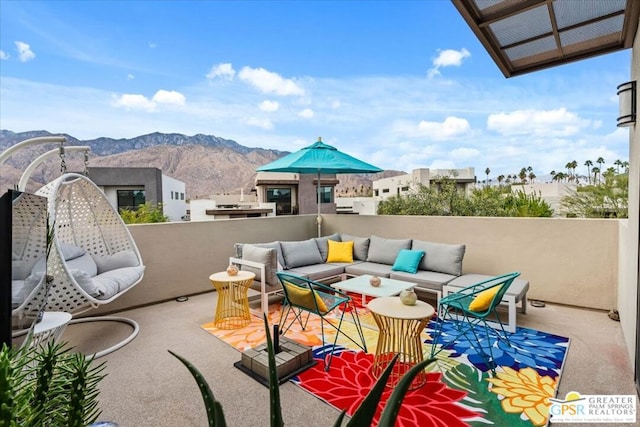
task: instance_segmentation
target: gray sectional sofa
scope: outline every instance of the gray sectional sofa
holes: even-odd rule
[[[306,277],[316,281],[323,281],[367,274],[407,281],[414,283],[417,293],[427,292],[434,293],[439,298],[446,284],[462,275],[462,263],[466,245],[444,244],[411,239],[389,239],[376,236],[362,237],[336,233],[332,235],[300,241],[277,241],[268,243],[234,244],[235,256],[230,258],[230,262],[239,265],[241,269],[256,273],[254,288],[261,293],[261,306],[263,311],[267,309],[269,296],[280,291],[280,285],[275,272],[284,270],[288,273]],[[402,249],[421,250],[425,252],[425,256],[421,259],[416,273],[394,270],[394,262]],[[345,263],[327,262],[329,252],[328,240],[342,242],[353,241],[353,262]]]

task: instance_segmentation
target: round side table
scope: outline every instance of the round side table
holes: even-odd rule
[[[255,274],[247,271],[239,271],[237,275],[233,276],[229,276],[226,272],[220,272],[210,275],[209,278],[218,293],[218,298],[214,320],[214,324],[217,328],[224,329],[237,329],[248,325],[251,321],[251,317],[248,300],[248,290],[255,278]]]
[[[399,355],[387,384],[388,387],[394,387],[405,373],[415,365],[423,360],[422,343],[420,337],[428,322],[436,311],[432,306],[422,301],[418,301],[412,306],[402,304],[399,297],[381,297],[370,301],[367,306],[371,311],[379,330],[378,341],[372,369],[373,376],[378,379],[395,355]],[[426,374],[422,370],[413,380],[410,389],[417,389],[426,383]]]

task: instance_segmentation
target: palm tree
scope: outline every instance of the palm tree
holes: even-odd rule
[[[566,170],[567,168],[567,173],[569,177],[569,180],[572,180],[572,162],[568,162],[565,166]]]
[[[529,172],[528,176],[531,183],[534,183],[534,181],[536,177],[535,173],[531,172]]]
[[[596,161],[599,165],[599,171],[603,171],[603,165],[605,162],[605,160],[601,157],[599,157]]]
[[[614,163],[614,164],[616,167],[616,173],[619,174],[620,172],[620,168],[622,165],[622,161],[619,159],[617,159]]]
[[[589,185],[591,185],[591,166],[593,166],[593,162],[591,160],[587,160],[584,165],[587,166],[588,170],[588,175],[587,173],[588,181]]]
[[[527,172],[526,168],[523,167],[518,175],[522,184],[526,183]]]
[[[550,173],[552,182],[556,180],[556,171],[554,170],[553,169]]]
[[[502,174],[497,177],[497,180],[499,184],[499,186],[502,186],[502,182],[503,182],[505,178],[506,177]]]
[[[598,175],[600,171],[600,168],[597,167],[593,167],[591,170],[594,175],[594,185],[597,184],[598,180]]]
[[[485,170],[485,174],[487,175],[487,179],[486,180],[488,184],[489,181],[489,175],[491,171],[490,168],[487,167]]]
[[[623,161],[621,165],[623,168],[625,173],[629,173],[629,162],[627,161]]]

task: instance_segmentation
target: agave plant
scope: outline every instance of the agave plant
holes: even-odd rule
[[[17,349],[4,344],[0,350],[0,426],[61,426],[78,427],[88,425],[96,420],[100,413],[97,398],[99,393],[98,384],[104,376],[104,363],[97,365],[80,353],[72,353],[70,347],[63,343],[48,342],[44,345],[30,345],[30,335],[25,344]]]
[[[389,364],[380,377],[346,425],[354,427],[371,425],[379,403],[398,356],[396,355]],[[415,365],[404,375],[394,389],[383,410],[378,427],[393,427],[405,395],[416,375],[436,359],[431,358]],[[213,427],[226,427],[222,405],[215,398],[204,376],[190,362],[173,352],[169,350],[167,351],[180,360],[188,369],[196,381],[203,397],[208,419],[208,426]],[[277,375],[274,348],[266,315],[264,315],[268,355],[270,399],[270,427],[284,427],[279,392],[279,383]],[[338,427],[342,425],[346,413],[343,409],[333,426]]]

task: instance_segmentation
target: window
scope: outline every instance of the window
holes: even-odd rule
[[[174,197],[174,193],[175,192],[171,191],[171,198],[173,201]]]
[[[185,195],[184,193],[180,193],[180,200],[184,200],[185,196]]]
[[[126,209],[133,210],[137,209],[139,205],[145,204],[145,190],[117,190],[117,199],[118,209]]]
[[[407,186],[405,186],[401,188],[402,193],[403,192],[405,192],[409,191],[409,187]]]
[[[389,193],[390,190],[387,188],[386,189],[382,189],[382,192],[385,193]]]
[[[377,189],[374,190],[374,195],[377,196],[379,196],[379,190]]]
[[[321,203],[332,203],[333,201],[333,187],[331,186],[324,186],[320,187],[320,199]]]
[[[291,197],[291,188],[267,188],[266,193],[266,201],[269,203],[276,203],[276,214],[279,215],[292,214]]]

